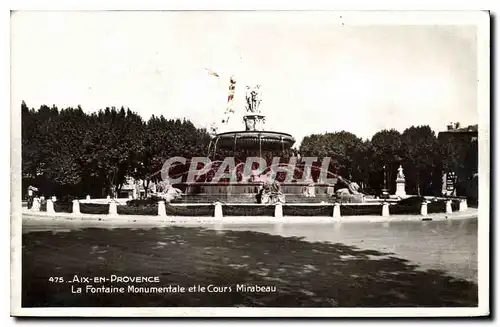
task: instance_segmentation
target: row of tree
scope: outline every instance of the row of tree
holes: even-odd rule
[[[160,178],[159,172],[166,159],[175,156],[190,158],[194,156],[206,156],[210,137],[206,130],[198,128],[187,120],[174,120],[153,116],[146,122],[139,115],[126,108],[107,108],[94,113],[85,113],[80,107],[61,109],[55,107],[41,106],[38,110],[30,109],[23,101],[22,106],[22,158],[23,190],[30,184],[39,187],[44,194],[83,196],[87,194],[99,197],[119,191],[128,177],[143,180],[145,188]],[[364,140],[351,133],[343,131],[334,133],[316,134],[305,137],[298,149],[288,152],[302,157],[311,156],[320,158],[331,157],[334,163],[333,168],[334,172],[359,183],[365,190],[377,192],[383,187],[385,175],[387,187],[393,192],[395,187],[394,182],[399,165],[403,165],[407,183],[407,192],[414,194],[440,194],[443,171],[455,171],[463,180],[477,171],[477,141],[458,144],[455,140],[439,141],[434,132],[427,126],[413,126],[400,133],[395,130],[384,130],[377,133],[369,140]],[[278,156],[283,155],[277,151]]]
[[[345,131],[334,133],[316,134],[305,137],[298,151],[305,156],[331,157],[335,159],[337,165],[336,169],[339,174],[359,183],[364,189],[379,192],[384,186],[384,181],[390,192],[394,192],[396,175],[400,164],[404,169],[407,192],[411,194],[428,195],[441,195],[443,183],[442,177],[444,172],[453,172],[458,175],[457,186],[477,173],[478,165],[478,153],[477,140],[452,138],[438,138],[429,126],[411,126],[401,133],[396,130],[383,130],[378,132],[369,140],[363,140],[355,135]]]
[[[87,194],[100,197],[106,194],[113,194],[119,191],[128,177],[145,180],[145,185],[160,178],[158,173],[166,158],[173,156],[183,156],[188,158],[194,156],[205,155],[210,138],[205,130],[196,128],[189,120],[168,120],[163,117],[152,116],[146,123],[139,115],[129,110],[110,108],[91,114],[84,113],[81,107],[58,110],[56,107],[41,106],[39,110],[29,109],[23,101],[22,106],[22,158],[23,190],[31,183],[40,188],[43,193],[48,194],[81,196]]]

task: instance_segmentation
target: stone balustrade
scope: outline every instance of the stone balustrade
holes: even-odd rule
[[[331,205],[333,210],[332,218],[337,219],[341,219],[341,207],[345,207],[354,208],[360,205],[372,207],[377,207],[381,208],[380,215],[383,217],[390,217],[390,208],[394,205],[388,202],[364,204],[341,204],[337,202],[333,204],[322,203],[314,204],[285,204],[279,203],[269,206],[274,207],[274,212],[273,216],[277,218],[282,218],[289,215],[284,213],[285,205],[289,210],[300,206],[302,210],[306,210],[310,206],[312,211],[314,207],[322,206],[326,209]],[[112,199],[108,200],[109,209],[108,216],[125,216],[125,214],[118,215],[118,202]],[[226,205],[219,202],[212,203],[214,210],[212,215],[216,218],[220,218],[224,217],[223,208]],[[84,200],[72,200],[72,214],[81,214],[80,205],[80,201],[85,204],[89,197]],[[168,216],[165,201],[158,201],[158,216],[163,217]],[[53,199],[46,199],[46,213],[56,213]],[[420,206],[420,216],[428,216],[428,201],[423,201]],[[448,214],[453,213],[452,200],[448,199],[445,203],[445,207],[442,212]],[[36,197],[33,201],[33,205],[30,211],[35,212],[40,212],[40,199]],[[460,199],[458,210],[460,212],[466,211],[468,207],[466,199]],[[255,204],[230,204],[231,206],[252,207],[266,207],[266,206]],[[202,204],[174,204],[175,207],[195,207]],[[351,214],[343,215],[347,217],[356,215]],[[209,204],[204,204],[205,207]]]

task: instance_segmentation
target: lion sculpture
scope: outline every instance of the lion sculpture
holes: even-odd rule
[[[182,194],[181,190],[172,186],[168,181],[160,181],[156,186],[156,192],[151,192],[150,194],[155,197],[163,199],[167,202],[170,202],[175,199],[181,198]]]

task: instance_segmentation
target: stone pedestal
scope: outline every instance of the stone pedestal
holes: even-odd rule
[[[451,200],[447,200],[446,203],[446,212],[447,214],[451,214],[452,212],[452,202]]]
[[[49,213],[55,213],[53,202],[51,199],[48,199],[46,202],[46,212]]]
[[[221,218],[223,217],[222,204],[220,202],[216,202],[215,204],[214,217],[217,218]]]
[[[468,208],[467,200],[465,199],[461,199],[459,205],[459,211],[462,212],[467,210]]]
[[[118,215],[117,210],[117,205],[116,201],[110,201],[109,206],[109,215],[114,216]]]
[[[334,205],[333,212],[333,218],[341,218],[340,208],[340,204],[339,203],[335,203]]]
[[[406,196],[405,183],[405,179],[397,179],[396,182],[396,190],[395,195],[400,196]]]
[[[384,217],[388,217],[390,215],[389,208],[389,204],[387,203],[383,203],[382,208],[382,216]]]
[[[73,200],[73,205],[72,210],[73,208],[72,213],[75,214],[80,214],[80,209],[79,200],[75,200],[77,199]]]
[[[275,215],[273,215],[277,218],[282,218],[283,216],[283,207],[281,203],[276,203],[275,206]]]
[[[40,210],[40,202],[39,198],[35,198],[34,197],[32,206],[30,210],[34,212],[39,212]]]
[[[423,216],[427,216],[428,212],[427,203],[425,200],[423,203],[422,201],[421,208],[421,215]]]
[[[165,201],[158,201],[158,215],[163,217],[166,216],[166,210]]]

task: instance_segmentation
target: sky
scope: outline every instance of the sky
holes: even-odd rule
[[[23,99],[29,107],[37,108],[43,104],[64,107],[81,105],[84,111],[91,112],[107,107],[128,107],[147,120],[152,114],[169,118],[187,118],[203,128],[217,121],[221,131],[243,130],[244,92],[246,85],[261,84],[262,96],[261,110],[267,116],[265,129],[293,134],[299,143],[304,135],[345,130],[364,138],[371,138],[378,130],[395,128],[401,132],[412,125],[429,125],[437,132],[445,129],[450,122],[459,122],[463,125],[478,124],[477,57],[476,27],[469,25],[406,24],[390,25],[361,23],[333,12],[324,13],[286,12],[155,12],[97,11],[79,12],[26,11],[13,13],[11,17],[11,86],[13,108],[19,108]],[[235,113],[227,125],[220,124],[226,105],[230,75],[236,78]],[[206,68],[219,73],[219,79],[209,74]]]

